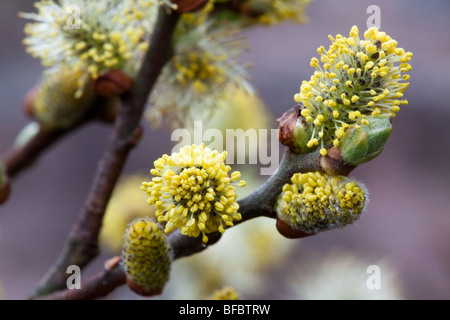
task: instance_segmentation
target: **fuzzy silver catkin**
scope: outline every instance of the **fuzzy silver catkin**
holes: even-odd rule
[[[368,192],[364,185],[344,176],[333,176],[318,172],[312,172],[303,174],[294,174],[291,180],[293,184],[288,184],[284,185],[283,190],[278,199],[276,207],[278,218],[285,222],[294,229],[298,229],[308,234],[312,234],[333,229],[341,228],[354,222],[362,216],[367,205],[368,201]]]

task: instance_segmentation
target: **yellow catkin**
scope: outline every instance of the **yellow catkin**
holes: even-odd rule
[[[143,182],[142,187],[149,197],[148,203],[156,206],[156,216],[160,222],[166,222],[165,232],[168,233],[178,227],[182,234],[193,237],[198,237],[201,233],[204,243],[208,241],[207,233],[219,231],[223,233],[228,226],[233,226],[233,221],[241,220],[241,216],[238,212],[239,206],[236,201],[237,197],[235,185],[242,186],[246,185],[243,180],[238,181],[240,175],[237,171],[229,175],[231,168],[225,164],[226,152],[221,153],[213,151],[202,144],[183,147],[178,153],[174,153],[170,156],[165,155],[154,162],[155,169],[151,169],[151,174],[157,176],[149,182]]]
[[[148,36],[151,31],[148,22],[155,18],[150,13],[144,14],[135,3],[136,0],[102,0],[98,1],[80,0],[74,2],[69,0],[53,1],[42,0],[36,3],[37,13],[21,13],[20,16],[33,21],[25,26],[26,38],[24,42],[28,52],[33,56],[41,59],[43,66],[55,69],[65,66],[74,73],[82,71],[84,75],[78,85],[78,96],[88,83],[89,78],[96,79],[112,69],[118,69],[132,76],[137,72],[144,54],[148,47]],[[73,7],[74,3],[79,8],[79,12]]]
[[[147,113],[147,117],[153,126],[159,127],[164,119],[171,129],[189,126],[193,120],[201,116],[210,118],[217,108],[225,100],[224,93],[230,87],[234,87],[247,94],[254,94],[254,89],[250,83],[246,68],[238,63],[238,58],[248,46],[247,40],[239,36],[239,28],[234,24],[213,24],[210,20],[204,21],[208,11],[209,5],[214,2],[209,0],[207,6],[199,12],[183,15],[175,33],[180,35],[174,43],[173,57],[165,66],[162,71],[157,84],[151,97],[153,107]]]
[[[304,105],[302,115],[313,127],[311,140],[317,138],[322,146],[334,145],[338,144],[344,133],[344,125],[367,125],[368,121],[363,118],[369,115],[376,116],[382,114],[387,114],[393,117],[400,109],[398,104],[407,104],[407,100],[402,99],[403,93],[408,86],[409,74],[405,74],[411,70],[410,60],[413,54],[397,47],[397,42],[385,33],[375,28],[368,29],[360,39],[358,27],[352,26],[349,37],[338,35],[329,38],[332,43],[327,51],[323,46],[318,49],[320,58],[312,58],[310,65],[316,69],[309,81],[303,81],[299,92],[295,94],[294,100]],[[308,147],[312,148],[317,144],[309,143]]]
[[[254,5],[254,11],[261,13],[256,18],[246,17],[245,20],[248,24],[257,23],[255,22],[272,25],[277,24],[282,22],[305,23],[307,22],[307,18],[305,12],[310,0],[261,0],[259,1],[248,1],[246,4],[252,9]]]
[[[92,86],[87,85],[82,93],[78,97],[76,94],[78,87],[78,82],[83,76],[81,72],[73,72],[67,68],[62,68],[54,72],[44,73],[41,81],[37,88],[37,93],[34,102],[34,114],[39,123],[47,129],[64,129],[69,128],[82,118],[90,107],[92,107],[95,97]]]
[[[240,300],[239,296],[235,289],[231,287],[225,287],[225,288],[215,291],[212,297],[212,300]]]
[[[333,176],[318,172],[312,172],[303,174],[294,174],[291,180],[292,184],[285,184],[277,202],[277,211],[278,217],[293,227],[309,234],[316,233],[332,229],[339,228],[352,223],[361,216],[368,201],[367,196],[367,191],[363,185],[343,176]]]
[[[125,234],[125,243],[122,254],[122,259],[126,272],[131,279],[144,290],[149,291],[161,288],[169,279],[171,260],[169,253],[169,248],[166,241],[166,237],[162,229],[152,220],[148,218],[136,219],[131,223]]]

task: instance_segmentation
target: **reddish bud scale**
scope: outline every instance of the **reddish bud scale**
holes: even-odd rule
[[[36,98],[38,92],[38,88],[39,87],[35,86],[27,92],[23,101],[22,107],[25,115],[31,118],[34,118],[35,113],[34,106],[34,102]]]
[[[208,1],[209,0],[176,0],[178,1],[173,1],[177,6],[177,11],[181,13],[184,13],[196,11],[204,7]]]
[[[292,152],[294,148],[293,133],[297,120],[300,115],[301,109],[301,105],[297,105],[292,108],[286,112],[279,118],[277,120],[279,123],[279,136],[278,136],[280,143],[288,147]]]
[[[337,147],[333,147],[327,150],[327,156],[320,156],[319,163],[323,171],[328,174],[335,175],[348,176],[351,172],[356,166],[349,165],[343,161],[340,150]]]
[[[164,288],[164,285],[157,288],[154,288],[150,290],[147,290],[139,286],[135,281],[131,279],[131,278],[127,273],[126,277],[126,281],[128,288],[137,294],[144,297],[149,297],[159,295],[161,294]]]
[[[313,234],[309,234],[302,231],[301,230],[292,228],[291,226],[277,217],[276,222],[276,227],[279,233],[285,237],[289,239],[296,239],[303,238],[305,237],[315,235]]]
[[[119,70],[111,70],[94,81],[94,89],[96,93],[100,96],[105,97],[112,97],[121,95],[130,90],[133,85],[133,79],[123,72]]]
[[[10,192],[10,185],[9,181],[5,181],[0,187],[0,204],[3,204],[8,199]]]

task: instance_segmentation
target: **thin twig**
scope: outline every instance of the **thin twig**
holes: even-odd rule
[[[31,298],[47,295],[66,286],[66,270],[69,265],[76,265],[83,268],[99,254],[98,237],[106,207],[131,149],[137,144],[140,137],[139,126],[147,100],[161,70],[170,57],[170,52],[172,35],[180,15],[175,12],[168,13],[164,8],[160,8],[153,35],[151,41],[151,45],[144,59],[140,72],[130,93],[125,94],[122,98],[122,104],[118,113],[113,134],[107,150],[101,160],[90,192],[77,221],[68,237],[64,249],[56,262],[31,295]]]
[[[78,121],[68,128],[60,129],[46,129],[40,125],[37,132],[26,142],[22,145],[14,145],[3,154],[2,159],[9,178],[13,178],[34,163],[35,163],[42,153],[46,151],[56,143],[69,134],[74,132],[88,123],[97,120],[107,123],[111,122],[110,116],[108,114],[113,106],[113,102],[112,102],[100,97],[98,97],[93,100],[91,105],[85,115]]]
[[[36,133],[28,142],[21,146],[13,146],[2,156],[7,174],[10,178],[14,178],[18,174],[35,162],[40,155],[50,147],[68,134],[83,126],[87,121],[81,121],[68,129],[46,130],[41,125]]]
[[[241,223],[249,220],[255,217],[261,216],[274,217],[273,204],[277,195],[281,192],[283,185],[289,182],[293,174],[298,173],[302,173],[321,170],[319,163],[319,159],[320,155],[318,151],[312,153],[302,154],[298,154],[292,153],[288,148],[284,153],[278,169],[270,178],[250,195],[237,202],[241,205],[239,211],[242,215],[242,219],[236,223]]]
[[[126,283],[126,276],[124,270],[119,265],[117,267],[111,270],[102,270],[85,281],[81,282],[81,289],[66,289],[44,297],[41,299],[48,300],[89,300],[101,298],[106,296],[116,289],[118,287]]]
[[[246,197],[238,201],[239,205],[239,211],[242,215],[242,219],[234,223],[236,225],[257,217],[265,216],[274,218],[275,214],[273,204],[276,198],[280,193],[284,184],[289,182],[293,174],[315,171],[321,171],[319,160],[320,155],[318,151],[306,154],[296,154],[291,152],[287,149],[284,153],[279,167],[276,172],[257,189],[252,193]],[[216,233],[208,234],[209,240],[207,244],[203,243],[201,236],[196,238],[184,236],[178,230],[169,235],[169,243],[175,259],[195,254],[203,250],[218,241],[220,237],[220,233]]]

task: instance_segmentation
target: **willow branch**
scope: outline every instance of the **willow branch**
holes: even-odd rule
[[[66,270],[69,265],[77,265],[82,269],[99,254],[98,237],[106,207],[131,149],[137,144],[141,134],[139,126],[147,100],[161,70],[170,57],[170,52],[172,35],[180,15],[175,12],[169,13],[162,7],[159,12],[154,32],[152,36],[150,48],[146,54],[141,69],[133,87],[130,92],[125,94],[121,97],[122,101],[115,123],[115,128],[108,146],[99,164],[90,192],[75,224],[58,259],[31,295],[31,298],[47,295],[66,286]]]
[[[302,173],[321,170],[319,163],[320,154],[317,152],[307,154],[299,155],[286,150],[283,155],[279,168],[269,179],[250,195],[239,201],[240,208],[239,211],[242,215],[242,219],[239,223],[261,216],[274,217],[273,203],[278,195],[281,191],[284,184],[289,182],[294,173]],[[85,282],[81,290],[63,290],[45,298],[54,299],[91,299],[103,297],[107,293],[111,292],[118,286],[125,284],[125,274],[122,268],[118,267],[113,271],[103,271]],[[219,241],[221,236],[219,232],[208,234],[209,241],[206,245],[202,240],[202,237],[195,238],[182,235],[179,230],[176,230],[168,236],[168,242],[174,260],[192,255],[200,252]],[[107,283],[103,283],[101,279],[106,279]]]
[[[275,217],[275,213],[273,208],[273,204],[277,197],[281,192],[283,185],[289,182],[293,174],[298,173],[303,173],[322,170],[319,161],[320,155],[318,151],[306,154],[297,154],[293,153],[287,149],[284,153],[279,167],[276,172],[257,189],[246,197],[238,201],[239,205],[239,211],[242,217],[240,221],[235,222],[236,225],[254,218],[263,216],[268,217]],[[206,245],[202,240],[202,236],[194,238],[182,235],[178,229],[168,236],[169,247],[171,248],[173,258],[177,259],[195,254],[203,250],[219,241],[221,234],[218,232],[208,234],[209,241]]]
[[[274,217],[273,204],[276,198],[280,193],[284,184],[289,183],[293,174],[298,173],[303,173],[322,170],[319,163],[319,159],[320,155],[318,151],[312,153],[302,154],[296,154],[287,149],[284,153],[279,167],[275,173],[250,195],[237,202],[241,205],[239,211],[242,215],[242,219],[236,223],[241,223],[256,217],[261,216]]]
[[[49,131],[39,126],[39,130],[25,145],[18,147],[19,146],[14,146],[5,153],[3,157],[3,160],[8,176],[12,178],[30,165],[30,162],[34,161],[41,153],[70,132],[76,128]]]
[[[102,98],[99,97],[94,100],[88,112],[78,121],[69,128],[61,129],[46,129],[39,125],[39,129],[27,142],[22,145],[14,145],[7,150],[2,157],[3,162],[5,166],[6,172],[10,178],[14,177],[25,169],[29,167],[31,163],[36,161],[42,153],[46,151],[57,142],[69,134],[75,131],[92,120],[106,120],[101,118],[108,105],[106,101]]]
[[[297,154],[293,153],[287,149],[284,153],[279,167],[276,172],[251,194],[239,201],[239,211],[242,217],[240,221],[235,222],[236,225],[254,218],[263,216],[268,217],[275,217],[275,213],[273,208],[273,204],[276,198],[280,193],[284,184],[289,182],[293,174],[298,173],[303,173],[322,170],[319,161],[320,155],[318,151],[306,154]],[[184,236],[178,230],[169,235],[168,241],[175,259],[192,255],[201,251],[218,241],[220,237],[220,233],[216,232],[208,235],[209,240],[207,244],[203,243],[201,236],[196,238]]]

